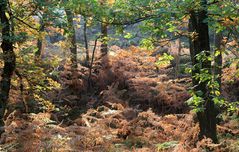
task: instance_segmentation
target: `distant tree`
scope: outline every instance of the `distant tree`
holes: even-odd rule
[[[48,19],[48,18],[52,12],[53,11],[48,11],[52,9],[48,9],[53,6],[49,6],[51,5],[51,1],[41,0],[36,0],[35,3],[36,11],[35,9],[34,15],[37,15],[39,19],[39,25],[38,32],[39,32],[37,40],[37,49],[35,53],[36,58],[39,59],[40,59],[44,52],[45,48],[45,33],[44,35],[46,28],[47,24],[50,24],[46,22],[51,19]]]
[[[107,17],[102,17],[101,28],[101,46],[100,51],[101,49],[101,55],[103,56],[107,55],[108,51],[108,26],[107,22],[106,24],[107,20],[106,21]],[[100,6],[103,7],[104,7],[110,4],[114,3],[114,1],[110,0],[112,1],[106,0],[100,0]]]
[[[73,11],[68,9],[69,8],[65,8],[65,12],[67,17],[68,25],[69,34],[68,32],[68,38],[70,42],[70,48],[71,56],[72,68],[76,69],[77,67],[77,47],[76,40],[76,36],[75,32],[76,33],[74,25],[74,13]]]
[[[44,51],[44,39],[45,39],[43,35],[42,37],[42,33],[44,33],[46,26],[46,12],[44,12],[44,8],[42,7],[47,7],[43,5],[46,5],[45,1],[42,2],[36,2],[37,7],[39,7],[39,10],[37,14],[38,14],[39,20],[39,35],[40,35],[38,39],[37,40],[37,51],[35,53],[36,57],[39,58],[40,58],[42,54]]]
[[[108,51],[108,43],[107,45],[108,41],[107,43],[108,39],[107,41],[108,37],[108,25],[105,23],[101,23],[101,50],[100,48],[101,52],[102,57],[103,56],[107,55]]]
[[[44,38],[41,36],[40,36],[37,41],[37,51],[35,53],[36,57],[39,58],[40,58],[42,54],[44,51]],[[40,23],[39,32],[42,33],[45,31],[44,14],[42,13],[40,17],[40,22],[39,20]]]
[[[84,39],[86,54],[86,64],[89,65],[89,59],[90,61],[89,52],[88,40],[87,33],[87,19],[88,18],[84,17],[84,30],[83,28],[84,32]]]

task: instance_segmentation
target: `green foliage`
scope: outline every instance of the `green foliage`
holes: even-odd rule
[[[168,66],[170,64],[170,60],[171,61],[175,58],[173,56],[166,53],[164,53],[163,56],[161,56],[159,57],[157,62],[155,64],[160,67]]]
[[[213,57],[215,54],[208,55],[208,52],[204,51],[202,52],[196,56],[196,60],[200,61],[202,62],[193,66],[192,69],[188,68],[186,69],[188,73],[191,73],[193,69],[194,70],[199,68],[199,72],[194,74],[196,75],[193,77],[199,82],[198,86],[202,83],[206,83],[207,87],[207,92],[217,107],[222,107],[227,108],[228,111],[236,111],[238,108],[238,102],[235,102],[231,103],[222,98],[220,90],[220,86],[218,82],[216,81],[219,76],[220,75],[216,75],[209,72],[210,69],[206,69],[200,68],[203,61],[212,61]],[[205,93],[200,90],[195,92],[193,88],[190,91],[192,97],[188,100],[185,102],[192,107],[195,112],[203,111],[205,109],[204,105],[205,101],[204,99]],[[198,87],[197,86],[193,86],[196,87]]]
[[[198,95],[196,94],[201,94],[201,92],[199,93],[193,93],[192,91],[191,95],[192,93],[192,97],[186,101],[187,104],[191,106],[194,112],[199,112],[204,111],[203,102],[204,104],[204,99]]]
[[[57,65],[59,65],[59,60],[57,59],[58,58],[44,61],[38,61],[35,59],[34,48],[33,46],[25,46],[27,47],[22,47],[17,53],[17,57],[16,68],[19,72],[23,78],[24,90],[29,93],[29,96],[33,96],[27,102],[31,105],[38,108],[37,110],[44,111],[50,111],[54,110],[54,106],[48,97],[47,92],[48,92],[54,89],[60,89],[61,85],[56,81],[52,78],[50,74]],[[34,105],[38,105],[39,106],[34,106]]]
[[[163,151],[167,149],[172,148],[178,145],[179,142],[177,141],[171,141],[162,143],[156,145],[157,149],[157,151]]]
[[[143,39],[140,43],[140,46],[143,48],[145,48],[149,50],[152,50],[154,47],[154,45],[151,39],[145,38],[147,39]]]
[[[125,33],[127,34],[123,37],[126,39],[131,39],[133,37],[132,33]]]
[[[235,102],[230,102],[224,103],[224,105],[227,109],[229,112],[233,112],[238,111],[239,105],[239,101]]]

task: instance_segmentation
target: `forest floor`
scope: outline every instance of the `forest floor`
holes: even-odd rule
[[[79,65],[77,71],[72,72],[69,66],[66,65],[60,75],[61,82],[64,89],[54,91],[49,93],[58,110],[53,112],[46,112],[25,114],[21,114],[17,111],[13,111],[8,117],[6,121],[6,132],[2,135],[0,151],[23,152],[76,152],[80,151],[95,152],[155,152],[159,151],[180,152],[199,152],[207,150],[211,150],[221,152],[234,152],[239,151],[239,125],[238,114],[231,114],[231,116],[223,116],[223,121],[217,125],[220,144],[213,144],[208,138],[198,142],[197,136],[199,129],[195,114],[184,102],[190,98],[189,92],[191,80],[189,76],[185,75],[175,77],[174,69],[168,66],[158,68],[155,64],[156,58],[149,53],[131,46],[128,50],[122,50],[118,48],[113,48],[108,57],[96,61],[93,67],[92,82],[92,87],[89,87],[88,80],[88,69]],[[228,84],[227,81],[233,79],[229,73],[234,69],[225,69],[223,79],[223,95],[227,98],[238,98],[238,79],[233,83]]]

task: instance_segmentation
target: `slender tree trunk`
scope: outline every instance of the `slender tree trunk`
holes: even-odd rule
[[[91,61],[89,65],[89,69],[88,84],[88,89],[89,91],[92,87],[92,82],[91,78],[92,74],[92,69],[94,60],[95,52],[97,44],[98,39],[97,37],[94,43],[94,47],[92,52]]]
[[[84,17],[84,22],[85,20],[84,25],[84,39],[85,43],[86,57],[86,61],[88,67],[89,64],[89,50],[88,45],[87,32],[87,19],[88,18]]]
[[[179,38],[176,40],[176,46],[178,47],[178,51],[176,55],[175,56],[175,61],[176,65],[175,70],[175,77],[178,77],[180,70],[180,57],[182,48],[181,41]]]
[[[2,0],[0,4],[0,16],[2,28],[2,42],[1,47],[3,51],[4,68],[3,69],[2,78],[0,82],[0,87],[1,91],[0,96],[0,127],[3,127],[4,125],[4,120],[3,122],[4,116],[4,114],[7,106],[7,102],[9,98],[9,94],[11,83],[11,78],[15,69],[15,65],[16,57],[13,48],[13,43],[12,39],[13,35],[13,31],[12,30],[10,21],[6,14],[7,14],[8,0]],[[1,134],[3,131],[4,130],[1,130]]]
[[[205,109],[203,111],[197,112],[197,116],[199,121],[200,131],[199,135],[199,139],[203,139],[204,137],[211,138],[215,144],[216,143],[218,142],[217,138],[216,129],[216,113],[214,103],[209,94],[211,90],[208,90],[207,83],[208,82],[199,82],[199,80],[194,78],[195,74],[200,73],[200,69],[207,69],[211,74],[211,61],[207,60],[203,61],[199,61],[196,59],[196,55],[201,53],[203,51],[207,51],[206,56],[210,56],[210,50],[209,33],[209,29],[208,24],[206,21],[207,17],[208,19],[207,12],[207,0],[201,0],[201,9],[197,12],[191,11],[190,14],[189,28],[190,32],[196,32],[197,36],[190,41],[190,49],[192,61],[194,68],[192,74],[193,83],[195,92],[200,91],[204,94],[201,96],[204,100],[204,101],[203,105]],[[194,65],[198,65],[199,63],[200,67]]]
[[[68,27],[70,31],[69,36],[70,43],[71,47],[70,45],[71,56],[72,68],[75,68],[76,70],[77,66],[77,51],[76,38],[74,24],[74,19],[73,21],[74,13],[73,15],[72,11],[66,9],[65,11],[67,16],[68,23]]]
[[[222,68],[222,52],[225,46],[224,47],[223,41],[222,43],[223,37],[222,32],[218,32],[220,33],[215,33],[214,41],[215,47],[215,51],[218,51],[219,54],[216,57],[215,55],[214,63],[215,61],[214,68],[214,74],[216,77],[216,79],[215,79],[219,84],[219,89],[221,92],[221,84]]]
[[[107,43],[108,39],[107,41],[108,33],[108,25],[104,23],[101,23],[101,56],[103,56],[107,55],[108,51],[108,41]]]
[[[39,39],[38,37],[37,44],[37,51],[35,53],[36,58],[39,58],[37,59],[41,58],[42,55],[44,51],[44,37],[40,37]],[[45,31],[44,17],[44,13],[41,18],[40,16],[40,29],[39,30],[40,34]]]

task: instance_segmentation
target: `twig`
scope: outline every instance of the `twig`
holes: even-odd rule
[[[38,29],[32,26],[21,19],[15,16],[12,16],[12,17],[26,25],[32,29],[37,30],[35,31],[40,31]]]
[[[235,130],[235,131],[229,128],[218,125],[217,126],[218,130],[225,132],[223,133],[228,133],[232,135],[237,135],[239,132],[238,130]]]
[[[101,37],[99,36],[95,39],[94,46],[92,55],[91,62],[89,67],[89,71],[88,82],[88,87],[91,88],[91,82],[92,68],[93,65],[95,52],[98,39]]]

